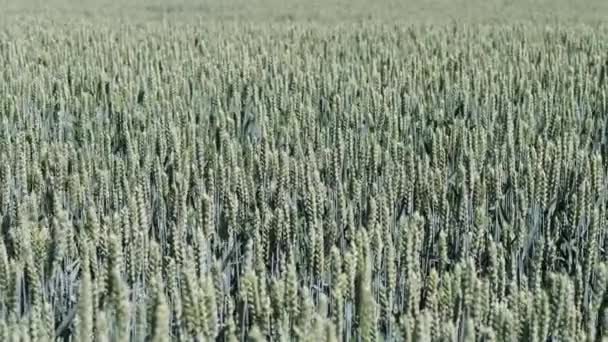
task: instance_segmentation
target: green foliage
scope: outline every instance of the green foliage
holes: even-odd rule
[[[377,23],[318,25],[302,22],[233,24],[214,22],[193,26],[170,21],[140,25],[118,21],[55,24],[48,18],[15,24],[0,33],[0,130],[0,340],[153,341],[318,341],[479,341],[608,340],[606,202],[608,99],[608,30],[606,26],[543,26],[530,23],[504,26],[416,25]]]

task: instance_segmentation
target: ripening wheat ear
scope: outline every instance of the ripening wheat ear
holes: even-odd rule
[[[9,341],[10,333],[9,326],[4,318],[0,320],[0,338],[4,341]]]
[[[152,332],[152,342],[166,342],[170,341],[170,326],[171,324],[169,307],[163,290],[156,285],[157,290],[156,291],[154,301],[153,317],[151,326]],[[153,281],[157,282],[160,280],[155,280]]]
[[[4,212],[8,212],[9,207],[11,198],[11,187],[10,183],[11,177],[10,167],[10,163],[7,159],[9,158],[3,153],[0,159],[4,165],[0,167],[0,208]]]
[[[374,301],[371,288],[372,284],[372,267],[370,258],[365,251],[360,262],[358,277],[358,285],[357,283],[358,292],[356,300],[357,312],[359,327],[359,336],[364,341],[372,341],[375,339],[376,327],[376,317],[375,313],[376,309],[376,305]],[[363,248],[369,250],[369,248],[364,245],[370,245],[364,233],[362,239]]]
[[[91,274],[88,254],[90,253],[86,244],[86,242],[83,247],[82,268],[82,275],[80,279],[79,294],[79,299],[77,307],[76,332],[77,339],[82,340],[90,340],[93,336],[93,308],[92,295],[93,297]]]
[[[207,275],[204,279],[203,286],[203,291],[202,295],[204,308],[205,317],[202,318],[205,320],[205,336],[209,339],[213,339],[216,337],[218,330],[218,320],[216,291],[214,286],[213,279],[211,275]]]
[[[270,301],[272,312],[271,316],[272,322],[272,334],[273,338],[280,338],[282,333],[280,330],[280,326],[283,322],[286,317],[285,298],[285,284],[278,278],[272,278],[269,291]]]
[[[201,293],[198,284],[194,278],[194,271],[192,267],[183,268],[181,277],[183,281],[182,286],[182,299],[184,314],[184,319],[185,327],[189,336],[197,338],[202,332],[202,316],[200,310],[205,308],[200,305],[200,300],[199,300]]]
[[[313,265],[313,277],[317,283],[323,283],[324,269],[325,264],[324,251],[325,244],[324,243],[324,232],[323,227],[321,223],[317,223],[314,227],[311,228],[315,230],[313,238],[310,242],[313,246],[312,261]]]
[[[123,341],[128,339],[130,332],[130,308],[128,288],[121,276],[115,267],[110,274],[110,280],[112,285],[110,295],[112,308],[113,308],[114,327],[115,327],[114,331],[117,340]]]
[[[234,319],[234,305],[232,299],[228,299],[227,312],[228,314],[226,318],[225,323],[224,340],[228,342],[235,342],[239,341],[237,338],[237,328]]]
[[[247,342],[262,342],[266,340],[260,328],[259,327],[254,325],[250,330],[248,335]]]
[[[0,238],[0,304],[7,305],[9,300],[8,295],[10,292],[9,287],[12,282],[10,276],[10,266],[5,244],[4,243],[3,238]]]
[[[286,310],[289,317],[292,323],[294,322],[299,313],[299,308],[298,289],[299,287],[295,262],[292,255],[290,254],[287,266],[287,270],[284,274],[285,292],[285,298]]]

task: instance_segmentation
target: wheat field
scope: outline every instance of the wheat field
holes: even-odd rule
[[[608,341],[608,216],[607,205],[608,129],[608,24],[608,4],[598,1],[569,2],[564,0],[460,1],[296,1],[136,1],[4,1],[0,22],[0,341],[282,341],[467,341]]]

